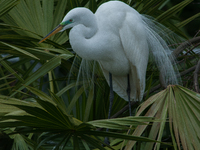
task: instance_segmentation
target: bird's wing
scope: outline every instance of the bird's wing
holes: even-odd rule
[[[141,100],[143,96],[145,88],[145,86],[146,70],[148,61],[149,53],[148,46],[145,33],[145,29],[144,29],[142,21],[140,17],[140,14],[136,13],[126,13],[126,17],[125,18],[122,26],[119,31],[120,36],[123,49],[130,63],[131,70],[129,76],[130,76],[131,94],[131,99],[137,100]]]

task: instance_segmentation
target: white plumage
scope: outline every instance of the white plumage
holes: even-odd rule
[[[150,50],[154,56],[159,68],[163,70],[162,74],[165,78],[167,80],[174,84],[177,84],[176,76],[169,58],[166,53],[166,50],[169,50],[165,42],[157,32],[161,30],[155,27],[153,21],[141,15],[131,7],[122,2],[116,1],[111,1],[101,5],[94,15],[88,8],[77,8],[73,9],[65,16],[60,25],[44,38],[41,42],[53,34],[59,31],[63,31],[69,28],[72,28],[69,35],[70,43],[73,49],[78,55],[84,59],[98,61],[102,69],[104,76],[109,84],[109,71],[113,77],[113,88],[116,93],[124,99],[128,101],[127,91],[127,76],[129,73],[130,81],[130,90],[131,88],[130,96],[131,100],[141,100],[144,94],[145,86],[146,71]]]

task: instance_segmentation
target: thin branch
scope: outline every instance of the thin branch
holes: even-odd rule
[[[187,51],[183,56],[185,56],[192,51],[197,47],[200,45],[200,43],[196,43],[198,44],[194,45],[194,47]]]
[[[196,66],[196,65],[180,73],[180,76],[183,76],[195,70]]]
[[[198,74],[200,70],[200,60],[199,60],[196,66],[194,73],[194,84],[196,92],[200,93],[198,79]]]
[[[185,49],[190,46],[194,44],[196,44],[193,49],[192,49],[185,54],[185,55],[195,48],[195,47],[199,46],[200,42],[200,36],[196,37],[195,37],[189,40],[184,42],[177,47],[172,53],[172,59],[173,57],[177,58],[180,53]],[[159,77],[160,83],[162,87],[166,87],[165,81],[164,80],[161,74],[163,72],[161,72]],[[175,63],[173,61],[175,60],[171,60],[173,62],[171,63]]]
[[[187,51],[185,55],[182,56],[185,56],[186,55],[196,47],[200,45],[200,36],[196,37],[195,37],[189,40],[184,42],[177,47],[172,53],[172,59],[173,57],[177,58],[180,53],[185,49],[190,46],[194,44],[196,44],[191,50]],[[161,74],[163,72],[161,72],[159,77],[160,83],[162,87],[166,87],[166,85],[163,78]],[[173,64],[174,63],[173,60],[171,60]]]
[[[194,37],[195,37],[200,33],[200,29],[195,35]]]
[[[174,57],[178,57],[179,54],[186,48],[192,45],[192,44],[199,43],[200,43],[200,36],[196,37],[184,42],[173,51],[172,54]]]

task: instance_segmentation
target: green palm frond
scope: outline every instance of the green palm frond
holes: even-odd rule
[[[200,105],[200,94],[189,90],[181,86],[175,85],[166,87],[168,88],[154,95],[144,102],[139,109],[136,116],[142,115],[140,114],[145,113],[144,117],[145,116],[152,117],[163,121],[153,123],[150,131],[149,138],[154,138],[155,140],[162,141],[163,133],[167,125],[169,125],[171,137],[171,142],[173,143],[174,149],[181,149],[181,146],[184,150],[191,149],[197,150],[200,146],[200,141],[199,143],[200,135],[198,131],[200,127],[200,120],[200,113],[199,109]],[[132,135],[138,136],[142,134],[147,127],[147,125],[142,126],[138,126]],[[152,149],[154,146],[156,149],[160,149],[160,145],[158,142],[156,145],[150,144],[146,144],[145,149]],[[128,148],[132,147],[136,143],[130,141]]]
[[[114,138],[126,139],[147,142],[155,142],[157,141],[143,137],[133,136],[119,133],[109,132],[95,131],[96,127],[106,127],[106,123],[109,129],[126,130],[130,128],[126,126],[133,125],[135,126],[147,124],[143,122],[155,121],[151,118],[147,117],[132,117],[115,119],[98,121],[92,121],[85,123],[67,114],[68,110],[62,102],[56,95],[52,94],[52,97],[49,96],[37,89],[31,87],[27,87],[26,88],[39,98],[33,98],[31,102],[27,102],[20,100],[3,96],[0,98],[0,103],[4,105],[12,108],[9,113],[1,113],[0,122],[0,128],[17,128],[9,134],[15,134],[21,138],[27,140],[17,133],[43,133],[40,138],[41,140],[38,144],[38,148],[44,144],[48,141],[58,138],[62,139],[58,145],[69,142],[70,138],[76,138],[77,142],[80,138],[84,140],[89,144],[104,150],[104,148],[100,145],[104,143],[96,137],[104,137],[106,136]],[[77,146],[74,142],[74,148]]]
[[[19,3],[19,0],[0,0],[0,17],[1,17],[7,13],[14,7]]]

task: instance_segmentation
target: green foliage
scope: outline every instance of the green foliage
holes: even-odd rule
[[[79,75],[81,59],[72,52],[68,39],[68,32],[58,33],[43,43],[38,44],[39,40],[60,23],[63,18],[68,11],[76,7],[86,7],[95,12],[99,5],[107,1],[105,0],[27,0],[0,0],[0,92],[0,139],[6,142],[0,143],[0,147],[6,149],[7,146],[13,149],[37,149],[41,150],[48,149],[92,149],[119,149],[125,147],[139,149],[163,148],[186,149],[198,149],[200,141],[199,128],[199,107],[200,103],[198,94],[180,86],[169,86],[164,91],[159,85],[159,73],[150,61],[147,72],[146,91],[142,104],[137,104],[133,106],[133,117],[128,117],[127,110],[123,111],[119,118],[107,120],[109,101],[109,88],[99,68],[99,66],[92,62],[86,75],[91,76],[87,81]],[[193,1],[191,0],[185,0],[169,8],[170,1],[162,0],[122,0],[126,3],[135,8],[138,12],[153,16],[157,20],[181,36],[186,37],[187,33],[183,32],[185,26],[193,20],[199,17],[199,13],[184,20],[180,20],[179,15],[183,9]],[[182,44],[178,49],[182,49],[178,56],[179,66],[184,86],[194,90],[193,72],[184,73],[196,65],[199,59],[199,53],[194,53],[194,48],[198,47],[200,41],[196,40],[191,40],[192,45],[188,44],[183,48]],[[115,94],[112,115],[118,113],[128,103]],[[104,137],[108,136],[110,140],[110,146],[102,147]],[[110,128],[109,132],[105,132],[105,128]],[[159,86],[154,93],[155,86]],[[164,143],[165,138],[170,138]],[[139,110],[136,109],[140,105]]]
[[[175,149],[181,149],[182,146],[184,150],[185,149],[197,149],[200,145],[199,140],[200,134],[196,131],[199,130],[199,123],[200,121],[198,116],[200,116],[199,105],[200,107],[200,94],[193,92],[188,89],[181,86],[175,85],[166,87],[168,88],[154,95],[148,99],[142,104],[137,113],[136,116],[138,116],[144,113],[144,116],[154,117],[163,121],[159,122],[154,122],[149,132],[149,138],[154,138],[159,141],[163,138],[163,136],[166,125],[169,125],[171,135],[173,144]],[[149,126],[145,125],[144,126],[140,126],[136,128],[133,134],[138,136],[142,134],[142,132]],[[156,149],[160,149],[160,144],[158,143],[155,145],[148,143],[144,149],[152,149],[153,147]],[[136,143],[131,140],[128,145],[131,147]]]
[[[0,3],[0,8],[1,12],[0,13],[0,18],[2,16],[11,10],[14,6],[18,4],[19,0],[1,0]]]
[[[67,114],[68,110],[63,103],[57,96],[52,93],[52,97],[50,97],[44,93],[37,89],[31,87],[27,87],[31,92],[40,98],[33,98],[32,102],[25,102],[22,100],[11,99],[8,97],[5,98],[8,100],[0,99],[1,104],[10,106],[14,108],[0,118],[0,128],[16,128],[14,132],[10,132],[10,134],[15,134],[14,141],[18,146],[20,142],[16,142],[16,140],[21,142],[21,147],[29,147],[31,144],[27,145],[24,138],[18,133],[37,133],[44,132],[42,133],[37,144],[29,139],[33,146],[34,143],[36,149],[41,147],[45,142],[59,138],[63,139],[56,145],[56,149],[68,143],[71,137],[74,139],[73,146],[75,150],[79,139],[85,140],[91,145],[100,149],[105,149],[100,145],[104,143],[98,139],[97,136],[103,136],[134,140],[138,141],[151,142],[157,142],[148,138],[126,135],[118,133],[96,131],[94,127],[99,127],[103,126],[112,129],[118,129],[122,130],[129,129],[128,125],[134,124],[135,126],[143,124],[147,121],[153,121],[153,119],[148,117],[132,117],[106,120],[106,122],[102,121],[95,121],[84,123]],[[22,131],[20,127],[26,127]]]

